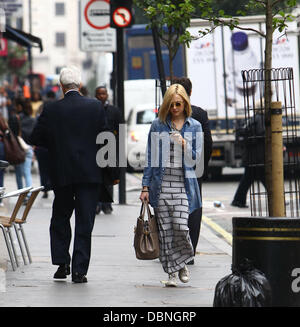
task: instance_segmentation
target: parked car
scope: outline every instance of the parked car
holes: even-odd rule
[[[138,105],[132,108],[129,113],[127,120],[127,155],[128,171],[142,171],[145,164],[145,154],[147,142],[148,133],[150,129],[151,124],[157,116],[157,111],[154,104],[146,104]]]

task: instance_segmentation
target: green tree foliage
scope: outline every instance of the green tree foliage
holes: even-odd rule
[[[245,4],[243,8],[238,8],[236,14],[240,16],[245,16],[248,12],[261,11],[265,17],[265,32],[257,29],[241,26],[239,19],[231,15],[227,15],[223,9],[216,10],[212,4],[214,0],[201,0],[199,3],[199,10],[202,18],[206,20],[212,24],[211,27],[198,32],[201,35],[205,35],[213,30],[217,26],[229,26],[231,30],[235,28],[245,30],[250,30],[265,38],[265,59],[264,57],[265,81],[264,93],[265,133],[265,171],[269,213],[271,217],[274,216],[273,196],[274,192],[272,176],[272,168],[273,164],[272,159],[272,148],[271,113],[271,84],[272,54],[273,33],[276,29],[283,33],[284,33],[288,22],[293,20],[294,18],[291,13],[293,8],[297,5],[297,0],[250,0]]]
[[[271,34],[277,29],[282,32],[287,26],[287,22],[292,21],[294,18],[291,13],[292,9],[296,6],[298,0],[249,0],[245,5],[238,8],[233,16],[226,13],[225,10],[214,7],[214,0],[200,0],[198,6],[198,10],[200,13],[200,18],[208,21],[214,25],[212,28],[199,31],[200,35],[205,35],[217,26],[221,25],[230,27],[230,29],[236,28],[244,30],[250,30],[255,32],[264,37],[267,37],[267,32],[265,33],[257,29],[247,28],[240,26],[238,16],[247,16],[249,13],[260,12],[266,16],[266,20],[269,19],[272,25],[272,29]]]
[[[134,2],[137,7],[143,10],[146,17],[148,18],[149,22],[147,27],[149,28],[155,27],[161,40],[166,46],[168,48],[169,58],[170,77],[173,78],[173,61],[179,48],[180,44],[189,44],[191,37],[187,29],[190,25],[190,20],[195,10],[193,3],[194,0],[135,0]]]
[[[213,0],[211,4],[214,12],[217,13],[221,10],[227,15],[236,16],[239,10],[244,10],[250,0]],[[149,18],[145,15],[145,11],[141,8],[134,4],[133,6],[135,10],[135,24],[149,24]],[[259,8],[248,9],[247,15],[261,15],[265,13],[263,8]],[[195,4],[195,11],[191,18],[199,18],[201,15],[201,13]],[[278,4],[283,9],[285,5],[281,5],[281,0]],[[297,3],[300,4],[300,0],[297,0]],[[290,8],[286,8],[286,10],[290,11]]]

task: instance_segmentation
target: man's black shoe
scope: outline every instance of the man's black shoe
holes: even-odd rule
[[[59,266],[56,272],[53,277],[53,278],[58,279],[63,279],[67,278],[67,275],[70,275],[70,266],[67,264],[62,264],[64,265],[59,265]]]
[[[87,279],[85,275],[80,273],[74,272],[76,273],[72,274],[72,282],[77,283],[87,283]]]
[[[232,201],[231,206],[233,206],[241,208],[247,208],[249,207],[245,204],[243,204],[237,201]]]
[[[193,259],[186,264],[188,265],[194,265],[194,259]]]
[[[104,208],[102,209],[105,214],[111,214],[113,210],[110,208]]]

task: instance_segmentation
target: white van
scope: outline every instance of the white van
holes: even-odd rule
[[[134,171],[139,171],[143,170],[145,163],[145,154],[147,142],[148,135],[152,121],[157,117],[157,111],[154,103],[148,103],[135,106],[130,111],[128,115],[127,122],[127,162],[129,171],[136,170]]]

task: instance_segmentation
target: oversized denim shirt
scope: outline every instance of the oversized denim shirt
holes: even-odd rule
[[[146,153],[146,163],[144,169],[142,183],[143,186],[148,186],[149,192],[149,199],[150,205],[155,209],[158,205],[159,196],[160,194],[162,181],[166,166],[166,162],[170,157],[170,138],[169,133],[171,130],[171,122],[170,117],[167,117],[166,123],[161,122],[158,118],[153,121],[149,132]],[[201,198],[197,178],[201,177],[203,173],[204,161],[203,148],[203,136],[201,124],[194,119],[189,117],[186,120],[180,132],[181,136],[185,138],[186,144],[185,150],[182,150],[182,165],[184,172],[184,183],[189,205],[189,212],[191,213],[196,209],[202,206]]]

